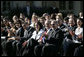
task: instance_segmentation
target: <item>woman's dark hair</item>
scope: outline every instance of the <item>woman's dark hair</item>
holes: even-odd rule
[[[83,23],[83,22],[84,20],[81,18],[76,18],[78,19]],[[82,25],[81,27],[83,27],[83,24]]]
[[[81,18],[76,18],[79,19],[83,24],[83,19]]]
[[[22,26],[22,22],[19,20],[14,24],[20,24],[20,28]]]
[[[38,20],[37,24],[40,26],[39,30],[42,29],[43,29],[43,27],[42,22],[41,24]]]
[[[69,17],[65,17],[64,20],[67,21],[69,20]]]

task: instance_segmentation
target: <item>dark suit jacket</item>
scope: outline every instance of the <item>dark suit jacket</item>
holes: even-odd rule
[[[60,29],[64,29],[66,27],[63,23],[60,27]]]
[[[36,29],[30,26],[27,28],[28,32],[28,37],[29,39],[32,35],[32,34],[35,30]],[[28,28],[29,28],[29,29],[28,30]]]
[[[23,37],[24,35],[24,31],[23,27],[20,27],[16,33],[17,36]]]
[[[78,26],[74,26],[72,27],[68,27],[69,31],[65,33],[65,38],[67,35],[67,38],[72,40],[72,37],[69,32],[70,30],[75,31],[75,30],[77,27]]]
[[[21,37],[21,40],[27,40],[31,37],[33,32],[34,32],[35,28],[29,26],[28,28],[27,26],[27,31],[24,36],[25,37]]]
[[[1,36],[7,36],[8,34],[8,33],[5,29],[2,33],[1,31]]]
[[[52,30],[49,35],[48,39],[48,43],[54,44],[58,43],[58,44],[62,43],[64,36],[64,35],[62,31],[63,30],[57,29],[53,30]]]

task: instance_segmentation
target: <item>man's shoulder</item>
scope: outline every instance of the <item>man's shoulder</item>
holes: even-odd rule
[[[57,31],[57,33],[63,33],[63,31],[62,30],[58,28]]]

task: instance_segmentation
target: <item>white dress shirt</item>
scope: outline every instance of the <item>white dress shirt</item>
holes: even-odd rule
[[[47,32],[47,35],[51,29],[50,27]]]
[[[32,39],[39,40],[42,35],[44,32],[44,30],[42,29],[37,33],[38,32],[34,31],[30,39]],[[29,41],[28,39],[27,42]]]
[[[30,26],[33,27],[34,27],[34,23],[31,23]]]
[[[75,33],[77,35],[78,35],[82,34],[83,36],[83,28],[82,27],[80,28],[76,28]]]
[[[24,36],[23,37],[27,38],[28,36],[28,31],[26,29],[24,32]]]

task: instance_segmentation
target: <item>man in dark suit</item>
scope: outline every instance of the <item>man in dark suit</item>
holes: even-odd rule
[[[63,31],[58,28],[58,24],[55,20],[51,22],[52,27],[52,31],[51,31],[49,36],[48,37],[49,43],[56,44],[56,42],[55,41],[51,41],[52,39],[59,40],[58,42],[62,41],[64,37],[63,33],[61,32]],[[61,36],[61,37],[60,38],[60,36]]]
[[[24,29],[24,36],[19,38],[20,40],[17,44],[17,49],[18,51],[16,52],[19,52],[20,55],[22,53],[20,52],[19,51],[23,49],[23,43],[31,37],[33,32],[34,32],[35,28],[31,27],[28,25],[27,24],[29,23],[26,23],[22,25]]]
[[[66,32],[66,34],[65,34],[66,38],[64,39],[64,41],[63,41],[63,50],[64,50],[64,54],[65,56],[72,56],[73,55],[73,51],[74,51],[74,43],[72,41],[74,36],[73,35],[74,35],[74,31],[75,31],[76,27],[74,23],[74,19],[69,19],[69,27],[68,27],[68,31]],[[73,49],[73,50],[72,50]],[[72,52],[71,52],[72,51]]]
[[[34,54],[35,54],[35,56],[41,56],[42,48],[45,44],[46,43],[46,39],[48,38],[46,36],[50,35],[50,32],[53,30],[51,28],[50,25],[51,25],[51,21],[48,20],[46,20],[44,25],[45,27],[43,28],[46,34],[46,36],[43,36],[40,38],[40,45],[37,45],[34,47]],[[45,37],[45,38],[44,37]],[[46,38],[46,39],[45,38]]]
[[[49,46],[51,44],[55,45],[55,51],[56,51],[56,54],[59,50],[61,46],[64,37],[64,34],[62,33],[62,30],[58,28],[57,24],[58,25],[58,23],[54,20],[51,23],[52,28],[51,28],[50,32],[49,31],[48,38],[45,40],[45,44],[42,45],[37,45],[37,46],[35,46],[35,51],[36,53],[35,54],[38,56],[38,54],[37,51],[39,51],[40,50],[40,52],[43,52],[44,50],[41,50],[41,49],[43,49],[43,47],[44,47],[44,49],[47,47],[44,47],[44,46],[47,46],[47,43]],[[41,54],[41,53],[38,53]],[[62,36],[60,37],[60,36]],[[42,48],[40,49],[40,48]],[[44,56],[42,55],[42,56]],[[54,52],[54,51],[53,51]]]
[[[19,36],[19,37],[15,37],[15,39],[14,38],[12,38],[10,40],[6,42],[6,49],[8,49],[7,51],[10,54],[10,51],[9,50],[10,50],[8,46],[10,45],[12,49],[15,53],[12,54],[14,54],[17,55],[22,47],[23,42],[30,38],[29,37],[31,37],[32,34],[35,29],[34,28],[28,26],[28,23],[23,23],[21,28],[16,32],[17,36]],[[17,41],[17,40],[19,40]],[[12,52],[11,52],[12,53]],[[15,53],[16,53],[16,54]]]
[[[48,45],[52,44],[56,46],[55,50],[56,54],[57,56],[57,54],[60,50],[64,37],[64,35],[61,29],[58,28],[58,24],[55,20],[51,22],[52,29],[49,35],[47,41],[46,39],[46,44],[44,45],[50,44]],[[46,47],[45,46],[45,48],[46,48]],[[54,52],[54,51],[53,50],[53,52]]]
[[[63,29],[67,26],[64,25],[62,20],[60,19],[56,19],[56,20],[58,23],[58,28],[62,30],[63,32]]]

